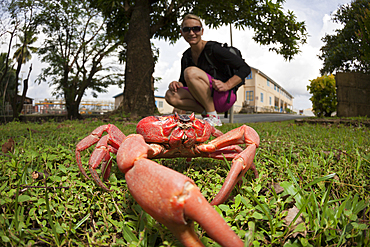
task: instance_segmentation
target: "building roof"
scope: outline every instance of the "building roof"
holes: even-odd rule
[[[270,82],[277,86],[280,90],[284,92],[293,99],[294,97],[282,87],[276,82],[260,70],[256,68],[252,67],[251,68],[257,71],[257,73],[261,74],[264,77],[270,81],[268,82]]]
[[[123,91],[122,93],[118,94],[112,97],[115,98],[116,98],[122,95],[123,95]]]

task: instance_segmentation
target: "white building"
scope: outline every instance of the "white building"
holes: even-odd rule
[[[293,110],[293,96],[282,87],[276,82],[261,71],[252,67],[252,73],[247,77],[245,81],[245,85],[239,88],[237,92],[237,100],[234,105],[234,112],[240,112],[244,107],[243,111],[250,112],[288,112]]]

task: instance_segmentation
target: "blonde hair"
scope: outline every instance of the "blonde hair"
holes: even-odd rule
[[[202,23],[200,17],[197,16],[193,14],[187,14],[183,19],[182,24],[181,22],[181,27],[183,27],[183,25],[186,20],[193,19],[199,21],[201,27],[202,27]]]

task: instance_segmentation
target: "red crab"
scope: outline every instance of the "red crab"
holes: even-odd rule
[[[250,167],[258,177],[253,161],[259,142],[259,137],[255,130],[245,125],[230,131],[224,134],[204,121],[196,118],[192,115],[151,116],[143,119],[137,125],[137,133],[126,136],[115,126],[110,124],[98,127],[93,132],[78,143],[76,149],[76,158],[80,171],[85,177],[89,178],[82,166],[80,152],[97,143],[89,161],[89,169],[94,180],[99,186],[108,191],[108,187],[100,179],[95,169],[102,163],[102,171],[104,171],[104,181],[109,177],[111,165],[110,158],[110,153],[117,153],[117,163],[119,170],[125,173],[125,177],[129,190],[134,198],[143,209],[159,222],[163,224],[186,246],[203,246],[196,234],[193,227],[193,221],[197,221],[210,237],[223,246],[243,246],[243,243],[211,205],[217,205],[226,201],[235,185]],[[220,191],[210,204],[206,201],[193,180],[184,175],[150,160],[154,158],[172,158],[174,157],[205,157],[232,160],[232,166]],[[211,134],[218,137],[204,145],[204,142],[208,140]],[[248,144],[245,150],[236,144]],[[107,135],[101,136],[106,131]]]

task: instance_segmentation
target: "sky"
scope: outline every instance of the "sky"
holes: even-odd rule
[[[301,47],[301,52],[290,61],[284,60],[283,56],[269,51],[267,46],[262,46],[253,41],[253,30],[242,30],[232,29],[232,35],[233,45],[239,49],[248,65],[261,71],[272,79],[286,90],[294,97],[293,104],[293,109],[300,110],[311,108],[313,103],[308,99],[312,96],[306,91],[310,81],[320,76],[320,70],[322,67],[322,61],[317,57],[320,53],[320,48],[325,44],[320,40],[327,34],[334,34],[336,29],[340,29],[341,26],[333,22],[331,18],[332,13],[337,10],[339,6],[350,2],[350,0],[286,0],[285,4],[283,5],[284,9],[293,11],[297,18],[297,21],[305,21],[308,34],[308,42]],[[158,77],[162,78],[159,82],[154,85],[159,89],[155,92],[155,96],[164,96],[170,82],[174,80],[178,80],[180,73],[180,62],[182,54],[189,46],[182,38],[173,45],[165,41],[151,40],[160,51],[159,60],[155,67],[154,77]],[[36,54],[31,60],[33,67],[27,96],[36,99],[52,98],[51,93],[53,89],[49,87],[46,82],[39,84],[33,83],[40,72],[47,64],[41,64]],[[203,40],[212,40],[230,44],[230,26],[224,26],[218,29],[209,29],[205,26]],[[98,94],[98,100],[112,100],[114,96],[124,91],[117,86],[109,86],[108,93]],[[83,99],[93,99],[91,91],[87,91]],[[22,70],[25,76],[29,72],[26,64]],[[120,65],[123,70],[125,65]]]

